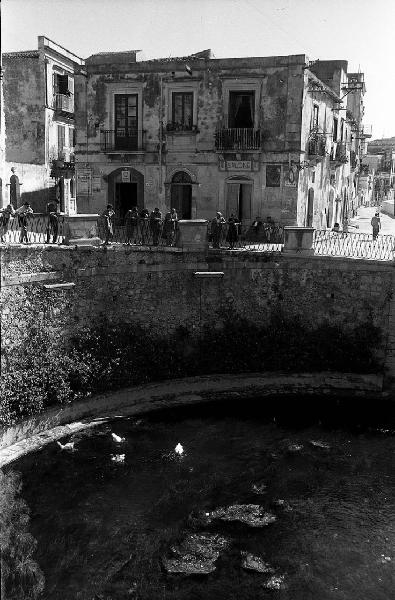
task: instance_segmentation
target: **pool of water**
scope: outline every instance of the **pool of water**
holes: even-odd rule
[[[294,398],[204,405],[156,413],[133,419],[117,419],[73,437],[74,451],[62,450],[54,443],[12,465],[23,474],[23,495],[31,510],[30,530],[38,541],[37,560],[46,577],[45,600],[137,599],[152,600],[238,599],[279,598],[286,600],[390,600],[395,588],[395,428],[388,406],[382,413],[373,402],[362,408],[355,402]],[[207,575],[168,574],[163,559],[190,533],[217,533],[230,541],[215,563],[215,571]],[[236,521],[200,522],[200,514],[236,504],[259,504],[263,510],[275,516],[275,521],[259,529]],[[241,563],[245,552],[262,558],[272,569],[271,574],[246,570]],[[173,450],[179,442],[185,451],[180,457]],[[120,443],[114,442],[112,432],[125,439]],[[278,579],[270,590],[270,577]]]

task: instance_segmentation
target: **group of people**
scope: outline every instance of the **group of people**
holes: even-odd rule
[[[125,228],[125,245],[149,245],[152,238],[152,245],[157,246],[162,236],[167,246],[174,246],[176,242],[178,217],[176,210],[172,207],[165,215],[163,220],[162,214],[157,206],[151,213],[145,208],[140,211],[136,206],[127,211],[122,224]],[[104,240],[103,245],[110,245],[114,234],[114,230],[115,212],[112,204],[108,204],[105,210],[102,214],[104,230]]]
[[[20,244],[28,243],[28,223],[29,219],[33,214],[33,210],[29,202],[26,201],[21,207],[15,209],[11,203],[0,211],[0,226],[1,242],[5,244],[5,235],[10,228],[10,224],[13,219],[17,218],[20,231]],[[52,236],[52,242],[53,244],[57,243],[59,227],[59,200],[54,200],[47,203],[46,212],[48,216],[48,220],[46,226],[46,243],[50,244]]]
[[[239,239],[241,226],[241,221],[233,212],[226,221],[221,212],[217,212],[215,218],[211,221],[210,228],[210,237],[212,242],[213,248],[219,248],[224,235],[224,228],[227,224],[225,240],[229,245],[228,249],[234,249]],[[248,239],[252,241],[262,241],[268,243],[272,242],[275,229],[275,223],[269,215],[263,222],[258,215],[251,224],[247,233]]]
[[[222,240],[224,225],[228,224],[226,239],[229,245],[229,249],[233,249],[239,238],[239,228],[240,222],[233,213],[232,213],[227,221],[223,216],[221,212],[217,212],[210,225],[210,236],[213,248],[219,248]]]

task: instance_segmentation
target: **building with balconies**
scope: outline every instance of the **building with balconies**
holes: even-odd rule
[[[61,211],[70,214],[76,213],[76,193],[74,159],[75,133],[74,77],[76,69],[81,69],[84,65],[84,60],[44,36],[38,36],[38,50],[4,53],[3,58],[3,80],[5,127],[5,171],[11,175],[10,168],[15,167],[21,187],[18,204],[29,201],[36,212],[45,211],[47,202],[55,197],[59,198]],[[6,184],[2,200],[4,206],[10,201],[10,186]]]
[[[317,74],[318,66],[309,64],[305,55],[215,59],[209,50],[184,57],[137,61],[138,51],[96,54],[85,60],[85,72],[79,71],[75,78],[77,142],[76,146],[77,210],[82,213],[100,213],[108,203],[113,204],[118,217],[122,218],[131,206],[152,209],[157,205],[163,212],[173,206],[182,218],[212,218],[217,210],[227,217],[233,213],[246,224],[258,216],[286,224],[332,226],[334,220],[347,217],[348,197],[352,194],[350,174],[351,154],[351,123],[342,110],[341,87],[347,84],[347,62],[327,61],[328,82],[322,81]]]

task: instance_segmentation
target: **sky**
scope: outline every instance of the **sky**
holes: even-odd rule
[[[367,92],[365,96],[365,124],[373,124],[373,138],[395,136],[395,78],[393,73],[395,9],[395,0],[115,0],[1,0],[2,52],[37,49],[37,37],[43,34],[83,58],[95,53],[106,51],[143,50],[138,59],[181,56],[211,48],[216,58],[232,57],[306,54],[310,60],[325,59],[348,60],[349,72],[362,71],[365,75]]]

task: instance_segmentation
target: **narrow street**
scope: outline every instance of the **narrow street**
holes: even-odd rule
[[[349,230],[352,231],[364,233],[372,233],[372,228],[370,223],[372,218],[377,210],[377,207],[360,207],[358,210],[358,216],[350,220],[350,226]],[[383,235],[395,235],[395,218],[392,218],[388,215],[380,213],[381,227],[380,233]]]

